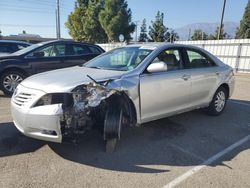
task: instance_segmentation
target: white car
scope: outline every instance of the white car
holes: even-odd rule
[[[94,127],[101,129],[107,142],[107,147],[109,147],[119,139],[121,134],[121,127],[126,126],[139,126],[143,123],[200,108],[206,108],[210,115],[218,115],[222,113],[225,108],[227,100],[232,94],[234,87],[234,78],[233,69],[203,49],[191,46],[172,44],[165,44],[163,45],[135,45],[118,48],[103,54],[92,60],[83,66],[79,66],[47,72],[32,76],[22,82],[17,88],[12,97],[11,104],[12,117],[15,125],[19,131],[28,136],[38,139],[55,142],[62,142],[64,138],[71,137],[69,138],[74,139],[79,135]]]

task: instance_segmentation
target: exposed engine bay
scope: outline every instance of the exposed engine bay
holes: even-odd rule
[[[120,138],[120,133],[122,124],[132,125],[136,121],[132,118],[130,118],[132,113],[131,108],[125,99],[121,91],[107,88],[107,83],[90,82],[89,84],[79,86],[74,89],[71,96],[64,100],[63,107],[63,114],[60,119],[60,121],[63,138],[68,139],[74,142],[77,142],[77,139],[80,135],[93,128],[99,129],[103,134],[105,140],[112,138]]]

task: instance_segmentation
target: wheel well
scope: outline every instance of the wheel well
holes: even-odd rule
[[[134,105],[132,101],[127,95],[126,93],[122,92],[118,94],[115,94],[109,98],[109,103],[113,104],[110,106],[115,108],[115,107],[119,106],[123,109],[123,113],[124,111],[128,117],[130,125],[135,125],[137,121],[136,110]]]
[[[230,90],[228,84],[225,83],[223,84],[219,87],[223,87],[226,91],[227,92],[226,95],[227,93],[227,97],[228,99],[229,95]]]
[[[1,73],[3,73],[11,71],[17,71],[25,75],[26,76],[28,76],[27,72],[20,68],[12,67],[11,68],[7,68],[2,71]]]

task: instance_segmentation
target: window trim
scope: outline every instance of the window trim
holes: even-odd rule
[[[142,72],[141,75],[148,74],[152,74],[150,75],[161,73],[170,73],[186,69],[184,67],[185,62],[184,64],[184,60],[183,47],[168,47],[166,48],[165,48],[155,55],[152,59],[152,62],[151,60],[149,64],[148,62],[148,64]],[[147,70],[148,66],[152,63],[157,56],[164,51],[166,51],[167,50],[177,50],[179,51],[180,59],[180,69],[169,71],[160,72],[152,73],[147,72]]]
[[[198,49],[187,47],[189,48],[183,48],[183,54],[185,58],[184,59],[184,64],[183,68],[187,70],[187,69],[191,69],[193,70],[197,69],[212,68],[218,66],[212,59],[211,57],[210,57],[205,53]],[[189,67],[190,63],[190,62],[189,58],[188,53],[187,51],[191,51],[195,52],[199,54],[208,60],[214,65],[206,67],[201,67],[193,68]]]

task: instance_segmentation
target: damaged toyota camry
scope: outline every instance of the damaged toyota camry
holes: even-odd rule
[[[69,139],[73,141],[86,132],[94,128],[98,128],[103,135],[105,141],[107,150],[113,150],[117,141],[121,136],[122,129],[127,126],[139,126],[144,123],[177,114],[200,108],[205,108],[210,115],[220,115],[224,110],[228,99],[232,94],[234,87],[234,74],[232,68],[222,62],[217,58],[208,52],[197,47],[177,44],[152,44],[150,45],[129,45],[125,47],[115,49],[103,54],[83,65],[69,68],[42,73],[28,78],[19,84],[12,97],[11,104],[12,117],[15,125],[20,132],[27,136],[38,139],[60,143]]]

